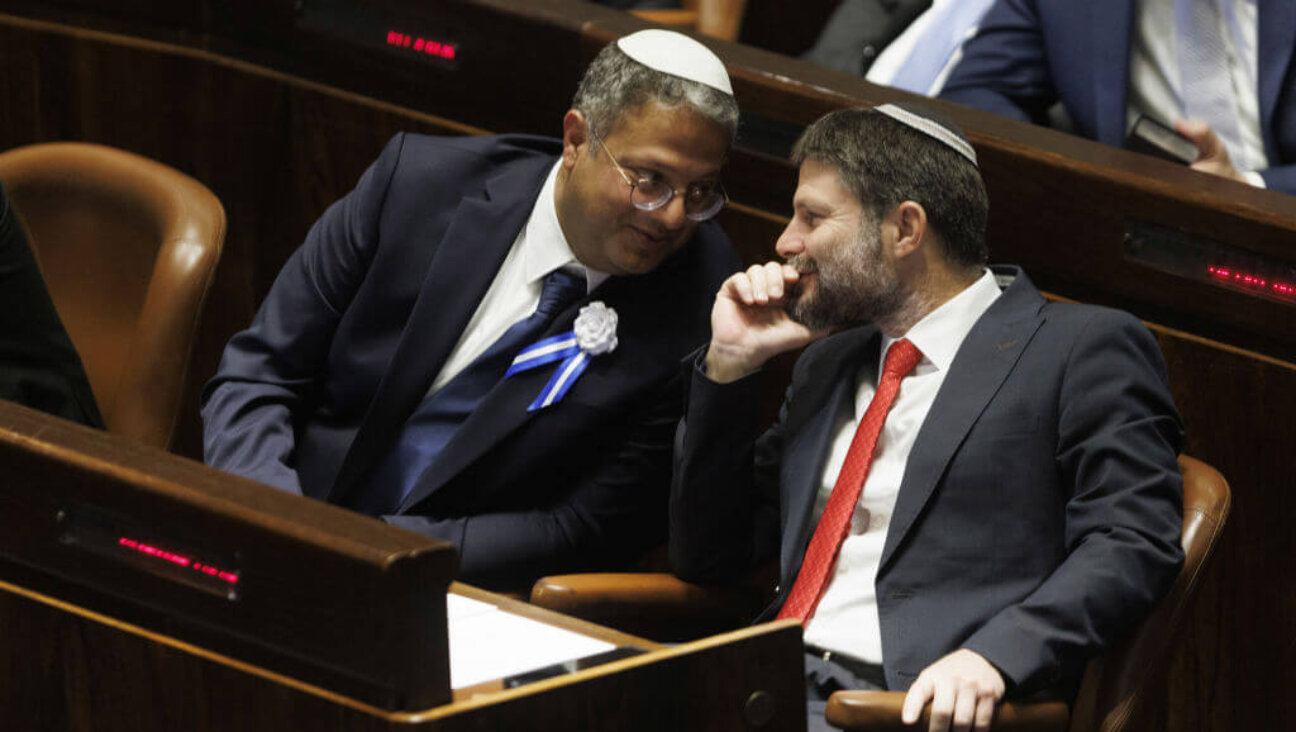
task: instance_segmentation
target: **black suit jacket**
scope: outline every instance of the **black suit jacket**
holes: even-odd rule
[[[815,43],[802,57],[818,65],[864,76],[884,49],[900,35],[918,16],[931,7],[931,0],[843,0],[830,16]]]
[[[0,184],[0,397],[87,425],[102,428],[103,423],[80,359],[64,328],[47,291],[37,264],[4,187]]]
[[[989,659],[1020,692],[1070,684],[1089,655],[1115,641],[1167,591],[1183,561],[1179,542],[1183,490],[1175,460],[1182,433],[1158,348],[1146,329],[1127,313],[1087,306],[1046,303],[1023,274],[1001,269],[1016,279],[975,325],[960,348],[913,446],[903,477],[876,579],[885,671],[889,688],[905,690],[923,668],[956,648],[967,647]],[[754,420],[755,378],[720,386],[694,373],[671,505],[671,555],[678,574],[687,579],[715,581],[732,577],[771,555],[780,557],[782,593],[768,612],[776,612],[794,580],[813,530],[815,493],[835,430],[852,412],[857,377],[874,378],[880,344],[879,332],[869,326],[839,333],[811,346],[798,361],[780,420],[758,442],[752,428],[737,428]]]
[[[525,136],[448,138],[402,135],[395,137],[352,192],[327,211],[283,269],[251,327],[232,339],[204,398],[206,458],[212,465],[320,499],[342,501],[362,490],[446,360],[521,229],[560,150],[560,141]],[[526,410],[555,367],[536,368],[501,382],[466,422],[389,523],[452,542],[460,551],[461,577],[488,586],[519,586],[544,573],[621,566],[663,536],[672,432],[682,410],[678,359],[708,339],[708,311],[718,285],[740,262],[716,224],[700,225],[693,240],[651,274],[610,278],[586,298],[559,314],[545,336],[570,330],[581,305],[599,299],[617,311],[619,347],[595,358],[561,403],[534,413]]]

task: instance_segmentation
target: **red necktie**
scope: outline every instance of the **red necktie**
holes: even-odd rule
[[[828,583],[828,579],[869,471],[876,443],[902,378],[910,372],[922,358],[921,352],[909,340],[900,340],[893,343],[887,354],[877,389],[854,435],[842,467],[808,547],[793,587],[778,615],[778,619],[793,618],[803,623],[812,615]]]

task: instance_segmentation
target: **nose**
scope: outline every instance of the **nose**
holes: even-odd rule
[[[688,223],[684,202],[684,196],[676,194],[666,204],[652,212],[665,228],[676,231]]]
[[[798,254],[802,253],[805,249],[803,237],[794,228],[794,223],[790,222],[780,235],[776,242],[775,247],[776,252],[782,259],[788,259]]]

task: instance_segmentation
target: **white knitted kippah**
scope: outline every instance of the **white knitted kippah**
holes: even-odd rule
[[[945,144],[979,167],[975,151],[967,141],[943,125],[933,120],[893,104],[885,104],[874,108],[874,110],[923,133]]]
[[[661,72],[706,85],[731,96],[733,92],[731,84],[723,62],[706,46],[687,36],[676,32],[659,29],[647,29],[630,34],[619,39],[616,44],[629,57],[648,67]]]

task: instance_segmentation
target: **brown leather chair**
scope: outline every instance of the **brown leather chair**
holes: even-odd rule
[[[108,431],[160,447],[168,447],[179,414],[193,338],[224,240],[225,214],[220,202],[203,184],[167,166],[121,150],[84,143],[50,143],[17,148],[0,154],[0,174],[24,223],[57,310],[82,359]]]
[[[1000,704],[992,729],[1061,732],[1121,732],[1168,657],[1177,629],[1190,606],[1205,565],[1224,526],[1230,505],[1230,492],[1226,481],[1213,467],[1193,458],[1181,455],[1178,462],[1184,478],[1184,512],[1182,542],[1186,557],[1184,567],[1171,590],[1129,637],[1110,652],[1090,662],[1073,707],[1058,702]],[[687,608],[697,608],[703,623],[715,624],[759,606],[759,600],[740,589],[699,587],[665,574],[585,574],[543,578],[533,587],[532,603],[616,627],[623,624],[654,637],[679,639],[700,622],[693,617],[683,631],[676,630],[679,618],[690,618]],[[825,713],[830,724],[849,730],[876,730],[912,732],[927,729],[927,712],[917,727],[904,726],[899,720],[904,693],[845,691],[832,695]]]
[[[683,30],[694,30],[702,34],[728,41],[736,41],[741,27],[747,0],[683,0],[679,9],[643,9],[630,11],[635,15],[649,21]]]

